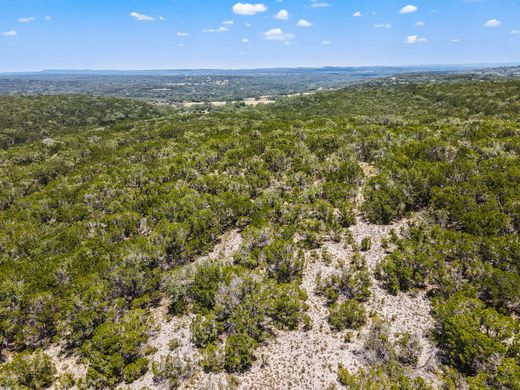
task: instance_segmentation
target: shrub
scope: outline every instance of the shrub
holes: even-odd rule
[[[131,383],[142,376],[147,372],[148,368],[149,360],[145,358],[138,358],[135,362],[128,365],[124,368],[123,373],[123,378],[126,383]]]
[[[409,333],[402,333],[398,339],[395,344],[397,359],[400,363],[414,367],[417,366],[422,349],[420,342],[417,336]]]
[[[14,389],[44,389],[50,387],[53,383],[56,373],[56,368],[50,357],[41,350],[38,350],[32,354],[25,352],[19,353],[9,362],[3,365],[0,369],[0,386],[5,388]]]
[[[366,323],[366,314],[362,304],[355,300],[349,299],[342,303],[333,305],[330,309],[329,318],[329,322],[333,328],[337,330],[352,329],[358,329]]]
[[[179,355],[169,354],[165,356],[161,356],[160,361],[156,361],[152,363],[152,369],[153,381],[156,383],[168,383],[169,388],[177,388],[182,381],[190,376],[193,368],[191,362],[183,360]]]
[[[190,326],[191,340],[197,347],[204,347],[216,340],[219,333],[219,325],[217,322],[214,314],[211,313],[204,317],[199,314],[192,322]]]
[[[225,369],[229,372],[242,372],[248,369],[252,364],[254,360],[253,352],[257,345],[257,342],[249,336],[241,334],[236,334],[228,337],[225,344],[225,358],[224,363]]]
[[[372,245],[371,238],[369,237],[364,237],[361,242],[361,248],[360,246],[361,251],[366,251],[370,250]]]

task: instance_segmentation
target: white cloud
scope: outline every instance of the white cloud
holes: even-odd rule
[[[284,33],[282,29],[278,28],[273,28],[264,33],[263,34],[264,38],[268,40],[284,41],[287,42],[293,39],[295,35],[287,33]]]
[[[287,10],[283,9],[282,8],[275,16],[275,18],[279,20],[287,20],[289,18],[289,14]]]
[[[499,20],[495,19],[490,19],[482,26],[487,27],[497,27],[501,25],[501,22]]]
[[[419,37],[416,35],[410,35],[406,37],[405,43],[410,44],[420,43],[428,41],[425,39],[427,38]]]
[[[459,43],[461,40],[458,38],[454,38],[450,40],[452,41],[450,42],[455,43]]]
[[[418,7],[413,5],[405,5],[400,11],[401,14],[406,14],[416,12],[418,9]]]
[[[18,22],[25,23],[33,22],[36,19],[33,17],[22,17],[18,19]]]
[[[14,30],[9,30],[11,31],[2,32],[1,35],[4,36],[16,36],[17,34],[18,33]]]
[[[417,21],[413,24],[417,27],[421,27],[425,26],[425,23],[422,21]]]
[[[44,16],[44,19],[47,21],[51,20],[53,18],[50,16]]]
[[[190,35],[189,33],[183,32],[177,32],[177,34],[176,35],[180,37],[185,37]]]
[[[159,20],[164,21],[167,19],[163,16],[161,16],[160,15]]]
[[[224,26],[220,26],[219,28],[215,29],[214,28],[204,29],[203,32],[212,33],[221,33],[229,31],[229,29],[228,28]]]
[[[332,43],[332,42],[328,40],[324,40],[320,43],[323,45],[331,45]]]
[[[361,17],[362,15],[360,11],[355,11],[357,12],[353,13],[353,16],[356,17]]]
[[[311,8],[326,8],[332,6],[329,3],[325,2],[320,2],[316,0],[312,0]]]
[[[296,26],[299,27],[308,28],[312,26],[314,24],[306,20],[302,19],[300,19],[297,24]]]
[[[231,26],[229,25],[234,25],[234,21],[232,20],[225,20],[227,21],[223,21],[222,24],[224,25]]]
[[[258,13],[266,12],[267,8],[264,4],[260,3],[256,4],[244,3],[236,3],[232,8],[232,9],[235,14],[244,15],[255,15]]]
[[[156,19],[152,17],[147,15],[141,14],[137,12],[133,11],[135,12],[130,13],[130,15],[139,21],[152,21]]]
[[[248,38],[244,38],[240,41],[244,43],[249,43],[250,42]]]
[[[376,28],[383,28],[388,29],[392,27],[392,25],[387,23],[382,23],[380,24],[374,24],[373,27]]]
[[[518,34],[520,34],[520,30],[513,30],[512,29],[511,34],[517,35]]]
[[[251,28],[252,26],[252,24],[251,23],[247,23],[246,21],[245,25],[246,27]]]

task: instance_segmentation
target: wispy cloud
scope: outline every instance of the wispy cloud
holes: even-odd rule
[[[17,34],[18,33],[14,30],[9,30],[11,31],[2,32],[1,35],[4,36],[16,36]]]
[[[357,11],[353,13],[353,16],[356,17],[362,17],[362,13],[359,11]]]
[[[232,9],[235,14],[244,15],[255,15],[258,13],[262,13],[268,10],[267,9],[267,8],[264,4],[260,3],[255,4],[245,3],[236,3],[232,8]]]
[[[412,44],[426,42],[427,40],[426,38],[420,37],[416,35],[410,35],[406,37],[405,42],[405,43],[410,44]]]
[[[332,43],[332,42],[328,40],[324,40],[320,43],[323,45],[331,45]]]
[[[417,21],[413,24],[417,27],[421,27],[425,26],[425,22],[421,21]]]
[[[383,28],[388,29],[392,27],[392,25],[387,23],[382,23],[380,24],[374,24],[373,27],[376,28],[381,28],[379,29]]]
[[[190,35],[189,33],[185,32],[177,32],[177,34],[176,35],[180,37],[186,37]]]
[[[229,29],[228,28],[224,26],[220,26],[219,28],[212,28],[204,29],[203,32],[210,33],[223,33],[229,31]]]
[[[314,8],[326,8],[331,6],[331,4],[326,2],[321,2],[317,0],[312,0],[311,7]]]
[[[29,23],[34,21],[36,19],[33,17],[22,17],[18,19],[18,22],[25,23]]]
[[[154,21],[155,19],[156,18],[147,15],[141,14],[135,11],[130,13],[130,16],[134,17],[136,20],[141,21]]]
[[[295,35],[288,33],[284,33],[282,29],[278,28],[273,28],[264,33],[263,34],[264,38],[268,40],[285,41],[289,41],[293,39]]]
[[[520,34],[520,30],[513,30],[512,29],[511,34],[515,35]]]

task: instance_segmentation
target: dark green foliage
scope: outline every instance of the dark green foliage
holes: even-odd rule
[[[248,369],[252,364],[254,360],[253,352],[257,344],[255,340],[246,335],[232,335],[226,340],[225,347],[225,357],[224,364],[227,371],[232,372],[241,372]]]
[[[304,267],[303,248],[316,249],[328,240],[340,240],[355,221],[354,203],[364,177],[359,161],[370,174],[364,186],[363,218],[382,225],[421,212],[416,225],[384,248],[392,252],[376,271],[382,283],[394,293],[423,290],[436,299],[437,336],[447,364],[488,387],[505,388],[515,383],[518,371],[518,318],[520,307],[520,240],[518,136],[520,82],[506,81],[428,83],[381,86],[362,86],[281,101],[269,107],[160,113],[151,105],[126,100],[67,96],[0,99],[0,317],[0,345],[5,355],[46,346],[60,340],[68,351],[80,350],[89,366],[87,386],[114,387],[124,380],[132,381],[146,370],[141,348],[147,338],[146,319],[151,308],[165,295],[171,299],[171,315],[195,312],[194,343],[205,347],[208,370],[244,370],[251,361],[255,348],[278,328],[293,329],[305,325],[305,295],[299,285]],[[330,275],[317,288],[331,306],[331,320],[337,327],[362,326],[361,303],[369,299],[370,276],[359,252],[351,258],[353,265]],[[232,258],[201,265],[190,271],[184,266],[210,251],[224,232],[239,232],[244,240]],[[192,370],[174,358],[157,363],[157,380],[176,384]],[[391,352],[386,359],[413,365],[413,354],[400,352],[414,349],[410,339],[392,352],[387,342],[374,350]],[[463,309],[452,310],[454,296],[458,296]],[[201,324],[209,325],[210,333],[201,331]]]
[[[357,300],[350,299],[342,303],[332,306],[330,310],[329,321],[332,327],[337,330],[352,329],[357,329],[364,325],[366,321],[366,314],[362,305]]]
[[[3,365],[0,369],[0,385],[2,388],[15,389],[44,389],[50,387],[53,383],[56,373],[56,369],[51,359],[42,350],[37,350],[32,354],[25,352],[16,354],[10,362]]]
[[[486,308],[483,302],[477,299],[465,297],[461,294],[456,294],[444,303],[438,303],[435,313],[439,323],[437,332],[440,344],[446,353],[445,359],[462,372],[473,375],[479,372],[490,372],[497,357],[505,357],[515,353],[509,340],[520,333],[520,325],[509,317],[499,314],[492,308]]]
[[[89,358],[90,364],[86,378],[89,385],[98,388],[116,385],[122,378],[131,383],[147,371],[148,361],[141,356],[141,347],[147,339],[147,328],[146,313],[141,310],[130,311],[118,322],[111,322],[100,325],[95,331],[91,340],[82,345],[82,353]]]
[[[364,237],[361,242],[361,246],[360,250],[363,251],[367,251],[371,249],[372,242],[370,237]]]
[[[338,370],[338,381],[349,390],[430,390],[433,389],[421,378],[411,378],[406,375],[402,368],[398,365],[394,363],[389,364],[367,370],[361,369],[355,374],[350,374],[346,368],[340,366]]]

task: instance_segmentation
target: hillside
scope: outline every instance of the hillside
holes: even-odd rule
[[[453,81],[361,86],[285,99],[265,107],[175,111],[131,100],[69,96],[0,97],[0,344],[1,348],[0,387],[19,389],[65,388],[198,389],[236,388],[247,389],[431,389],[518,389],[520,381],[520,244],[518,233],[520,226],[520,80]]]

